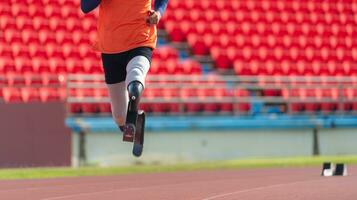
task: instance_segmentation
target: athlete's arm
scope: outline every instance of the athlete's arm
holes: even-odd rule
[[[84,13],[88,13],[96,8],[100,4],[101,0],[81,0],[81,9]]]
[[[148,25],[156,25],[158,24],[166,9],[168,2],[168,0],[155,0],[154,7],[154,11],[149,11],[148,16],[146,20],[146,21]]]
[[[154,10],[159,12],[162,17],[166,9],[168,2],[168,0],[155,0],[154,5]]]

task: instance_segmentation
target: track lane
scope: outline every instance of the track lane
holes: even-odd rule
[[[148,200],[155,199],[175,200],[180,199],[191,200],[230,199],[262,199],[259,194],[268,195],[266,191],[285,190],[286,187],[288,190],[295,191],[288,185],[296,185],[305,190],[304,185],[310,185],[307,183],[316,181],[324,183],[333,180],[348,180],[357,186],[357,177],[352,176],[346,177],[320,177],[320,168],[293,168],[265,169],[217,170],[188,172],[166,173],[112,176],[104,177],[63,178],[58,179],[15,181],[0,181],[0,196],[7,200],[70,200],[99,199],[103,200],[110,199],[125,199],[127,200],[144,199]],[[249,198],[244,195],[253,196],[258,195],[256,198]],[[291,195],[288,191],[283,191],[282,194]]]

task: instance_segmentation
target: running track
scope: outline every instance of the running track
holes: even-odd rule
[[[349,176],[345,177],[320,177],[320,168],[297,168],[263,169],[227,170],[200,171],[190,172],[166,173],[131,175],[124,175],[101,177],[64,178],[58,179],[32,180],[8,181],[0,181],[0,199],[3,200],[264,200],[357,200],[357,166],[353,167],[349,166]]]

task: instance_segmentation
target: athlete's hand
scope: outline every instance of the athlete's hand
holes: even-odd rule
[[[159,22],[161,18],[161,16],[160,12],[151,10],[152,11],[148,11],[148,16],[146,18],[146,22],[149,26],[152,25],[157,25]]]

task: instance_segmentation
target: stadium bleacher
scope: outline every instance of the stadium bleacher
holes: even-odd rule
[[[319,111],[332,112],[338,110],[357,111],[357,88],[348,86],[357,85],[357,14],[357,2],[350,0],[343,1],[281,0],[254,1],[226,0],[181,1],[170,0],[169,6],[164,18],[158,27],[167,32],[172,43],[188,43],[193,55],[188,58],[182,58],[179,51],[170,43],[161,44],[154,53],[150,74],[163,76],[186,75],[205,76],[201,64],[194,59],[197,56],[210,56],[214,62],[213,74],[229,73],[237,77],[248,76],[258,77],[257,84],[262,87],[262,97],[280,97],[288,102],[290,98],[298,98],[298,102],[289,102],[292,112],[309,111],[314,112]],[[0,7],[0,96],[6,103],[39,101],[43,102],[67,99],[67,75],[74,74],[101,75],[103,71],[99,54],[93,51],[91,46],[96,34],[96,12],[84,16],[79,9],[79,0],[3,0]],[[226,85],[219,88],[173,88],[161,89],[148,87],[144,94],[149,103],[144,103],[142,107],[151,112],[232,112],[236,109],[245,113],[252,111],[251,102],[220,102],[224,98],[255,96],[256,89],[238,88],[231,89]],[[79,99],[70,105],[71,113],[110,113],[110,105],[106,102],[79,102],[87,97],[96,99],[107,98],[106,88],[70,88],[68,94]],[[326,83],[324,77],[311,83],[306,76],[349,77],[349,81],[334,87]],[[184,99],[195,97],[201,102],[184,102],[184,108],[180,108],[180,104],[171,100],[177,97]],[[281,75],[290,78],[291,86],[287,87],[279,83]],[[293,84],[297,75],[306,78],[302,84]],[[149,102],[156,98],[162,98],[164,102]],[[267,82],[264,76],[272,76],[273,81]],[[341,107],[340,98],[347,100]],[[161,80],[161,88],[168,83]],[[193,77],[189,84],[196,85]],[[307,83],[310,88],[300,88]],[[320,98],[328,101],[319,102]],[[201,103],[208,99],[208,103]],[[272,83],[274,88],[269,88]]]
[[[226,1],[222,0],[216,1],[207,0],[203,1],[184,1],[172,0],[169,5],[169,9],[175,12],[167,12],[164,25],[172,40],[180,42],[187,41],[192,48],[193,54],[200,55],[210,54],[214,60],[218,69],[227,69],[234,68],[237,75],[339,75],[353,76],[357,74],[355,63],[357,56],[356,26],[357,20],[354,14],[356,10],[356,1],[284,1],[278,0],[256,1]]]

